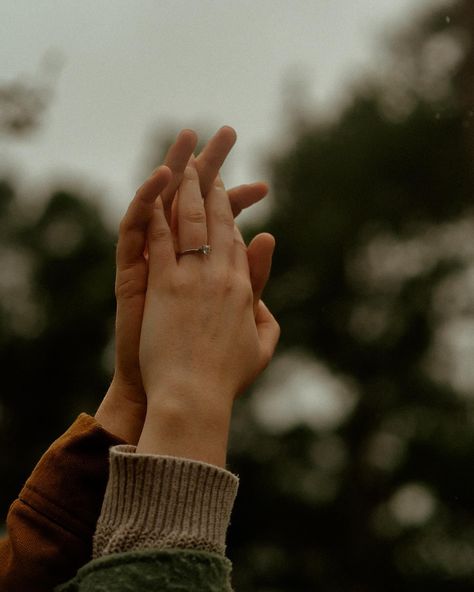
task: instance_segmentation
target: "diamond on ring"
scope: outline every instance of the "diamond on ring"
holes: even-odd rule
[[[206,256],[210,254],[212,250],[211,246],[207,244],[204,244],[197,248],[188,249],[178,253],[179,256],[190,254],[201,254],[206,255]]]

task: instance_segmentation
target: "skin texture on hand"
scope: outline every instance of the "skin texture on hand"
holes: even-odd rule
[[[157,200],[148,234],[149,274],[140,344],[140,363],[142,378],[148,401],[148,413],[136,451],[187,457],[224,466],[229,422],[234,399],[265,368],[272,356],[279,336],[278,324],[266,308],[258,304],[256,317],[247,249],[234,222],[228,195],[219,179],[210,189],[205,200],[202,199],[196,166],[191,159],[178,190],[177,207],[177,240],[180,252],[206,244],[213,245],[210,255],[193,254],[176,257],[174,236],[167,222],[166,210],[162,200]]]
[[[141,378],[139,363],[139,344],[148,273],[148,264],[145,254],[147,229],[153,214],[155,199],[161,194],[166,215],[169,219],[175,194],[183,176],[185,168],[197,144],[197,135],[191,130],[182,130],[167,153],[164,166],[158,168],[138,190],[120,225],[117,253],[116,294],[117,299],[115,372],[111,385],[95,416],[104,428],[132,444],[137,443],[146,413],[146,398]],[[206,196],[236,139],[235,131],[229,127],[222,127],[209,141],[203,150],[195,160],[202,195]],[[254,307],[257,312],[259,301],[269,273],[274,242],[270,235],[263,234],[257,236],[249,246],[248,255],[251,268],[251,278],[254,294]],[[266,195],[268,188],[264,182],[240,186],[230,190],[228,194],[234,216]]]

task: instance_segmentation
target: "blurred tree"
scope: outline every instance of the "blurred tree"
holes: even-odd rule
[[[96,199],[82,191],[64,188],[53,191],[46,199],[25,200],[15,191],[14,182],[4,177],[0,182],[0,262],[2,269],[0,281],[0,356],[2,371],[2,384],[0,390],[0,445],[3,453],[0,457],[0,506],[3,516],[40,455],[76,414],[84,410],[92,411],[105,391],[112,361],[107,355],[113,327],[114,307],[114,238],[108,229]],[[0,137],[27,138],[40,126],[51,99],[55,78],[61,66],[61,57],[53,51],[44,56],[37,79],[14,80],[0,85]]]
[[[40,62],[40,70],[36,78],[31,77],[9,81],[1,81],[0,86],[0,136],[12,136],[19,137],[28,136],[38,128],[51,101],[55,84],[63,63],[63,57],[55,50],[48,50]]]
[[[42,89],[31,87],[19,82],[13,82],[15,83],[5,84],[0,87],[0,134],[16,135],[29,133],[37,127],[39,118],[40,118],[46,106],[46,96]]]
[[[472,51],[474,36],[471,1],[465,0],[430,15],[403,37],[403,46],[395,46],[396,67],[387,75],[358,89],[339,119],[332,123],[317,122],[295,132],[294,144],[270,163],[274,193],[273,209],[264,227],[278,238],[272,278],[266,298],[282,327],[281,352],[308,351],[335,379],[352,389],[351,407],[333,427],[312,427],[310,414],[293,428],[270,431],[255,412],[266,388],[241,402],[234,433],[233,465],[243,480],[233,519],[230,542],[236,588],[251,591],[415,591],[471,591],[474,580],[474,478],[470,470],[474,449],[474,375],[471,369],[474,341],[473,153],[470,149],[472,106]],[[267,384],[269,425],[283,388],[289,401],[297,396],[298,382],[281,373],[272,381],[270,368]],[[317,397],[318,384],[306,383],[307,395]]]
[[[0,457],[1,488],[0,503],[4,514],[39,456],[77,413],[84,410],[92,411],[107,388],[107,378],[110,372],[105,354],[112,333],[114,310],[114,239],[106,227],[100,211],[89,197],[66,190],[54,192],[34,215],[26,209],[10,184],[3,180],[0,184],[0,259],[2,270],[0,282],[0,355],[2,371],[2,383],[0,391],[0,446],[4,452]]]
[[[264,381],[269,395],[265,404],[265,389],[241,401],[235,416],[232,466],[243,478],[229,541],[237,591],[405,591],[420,590],[462,592],[471,588],[474,575],[473,510],[474,481],[469,466],[474,451],[472,362],[464,343],[471,344],[474,326],[472,175],[472,86],[474,29],[471,3],[467,0],[430,15],[404,35],[393,49],[394,67],[356,92],[336,122],[306,122],[295,129],[293,145],[270,163],[274,192],[273,210],[266,226],[278,239],[273,278],[266,297],[282,326],[281,355]],[[0,182],[0,349],[3,377],[0,393],[1,481],[0,499],[4,512],[39,455],[78,410],[90,410],[106,388],[108,346],[113,322],[113,240],[93,199],[70,189],[52,193],[37,212],[26,211],[11,182]],[[18,101],[12,86],[0,95],[0,132],[10,134],[35,129],[42,103],[21,90]],[[298,408],[325,394],[327,408],[336,402],[339,410],[305,408],[286,430]],[[272,426],[282,394],[288,402],[280,426]]]

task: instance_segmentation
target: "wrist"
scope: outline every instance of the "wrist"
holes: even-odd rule
[[[141,386],[127,385],[114,377],[109,388],[96,413],[95,418],[101,426],[109,432],[119,437],[128,443],[134,445],[138,442],[145,418],[146,414],[146,396]]]
[[[175,375],[161,376],[159,381],[153,381],[154,386],[150,387],[145,381],[147,408],[162,412],[167,410],[171,413],[177,413],[181,415],[198,415],[205,419],[213,419],[217,416],[227,417],[231,414],[233,403],[237,394],[231,386],[214,377],[212,381],[194,376],[183,377],[183,375],[176,376]]]
[[[148,406],[146,417],[142,432],[137,445],[137,452],[170,456],[204,462],[225,468],[231,415],[231,407],[227,409],[223,406],[209,406],[207,402],[203,401],[198,405],[187,400],[173,399],[163,397],[159,400],[150,402]]]

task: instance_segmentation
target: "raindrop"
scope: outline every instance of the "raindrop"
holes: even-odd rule
[[[451,20],[452,19],[448,16],[447,15],[445,19],[447,24],[450,24]]]

